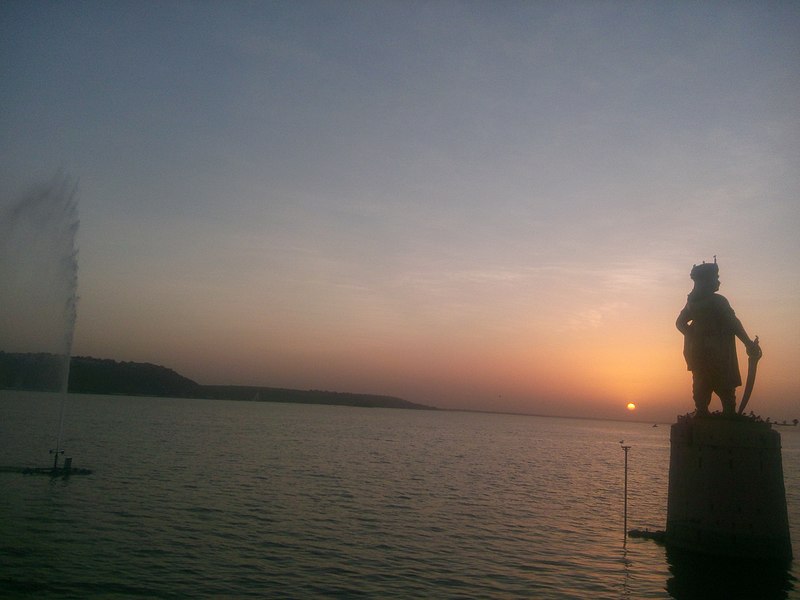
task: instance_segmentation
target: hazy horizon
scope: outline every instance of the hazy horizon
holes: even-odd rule
[[[674,322],[691,288],[691,265],[718,257],[722,288],[751,337],[759,335],[764,353],[750,406],[756,413],[791,420],[800,400],[800,164],[800,5],[791,1],[764,4],[587,2],[261,2],[155,4],[7,2],[0,5],[0,134],[0,209],[60,171],[77,179],[80,223],[77,327],[72,354],[164,365],[197,382],[386,394],[443,408],[664,422],[692,410],[691,382]],[[744,377],[747,357],[737,346]]]

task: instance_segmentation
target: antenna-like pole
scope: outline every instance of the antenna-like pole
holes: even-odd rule
[[[631,446],[621,445],[624,452],[624,509],[623,513],[624,519],[623,527],[624,531],[624,545],[627,541],[627,521],[628,487],[628,452]]]

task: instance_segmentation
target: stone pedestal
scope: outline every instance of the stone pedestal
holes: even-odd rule
[[[780,436],[769,424],[748,418],[730,419],[712,416],[704,418],[682,417],[671,428],[671,448],[666,543],[672,547],[705,554],[760,559],[791,559],[792,555],[782,467]]]

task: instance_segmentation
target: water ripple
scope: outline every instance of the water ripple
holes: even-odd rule
[[[631,440],[630,526],[664,528],[669,429],[634,425],[490,415],[129,398],[73,397],[65,446],[94,474],[65,481],[0,473],[0,586],[11,597],[73,598],[110,597],[185,598],[341,597],[478,598],[669,598],[668,584],[674,577],[663,548],[642,539],[622,544],[622,458],[617,439]],[[0,407],[12,421],[2,447],[4,465],[30,462],[31,414],[48,414],[48,400],[40,397],[3,398]],[[797,501],[800,482],[794,470],[787,478],[787,496]]]

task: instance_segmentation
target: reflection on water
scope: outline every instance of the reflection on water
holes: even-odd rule
[[[708,557],[671,549],[667,549],[667,558],[671,575],[667,582],[667,589],[671,596],[677,600],[749,599],[770,600],[787,599],[795,587],[795,577],[790,574],[790,563],[763,562],[741,559]]]

